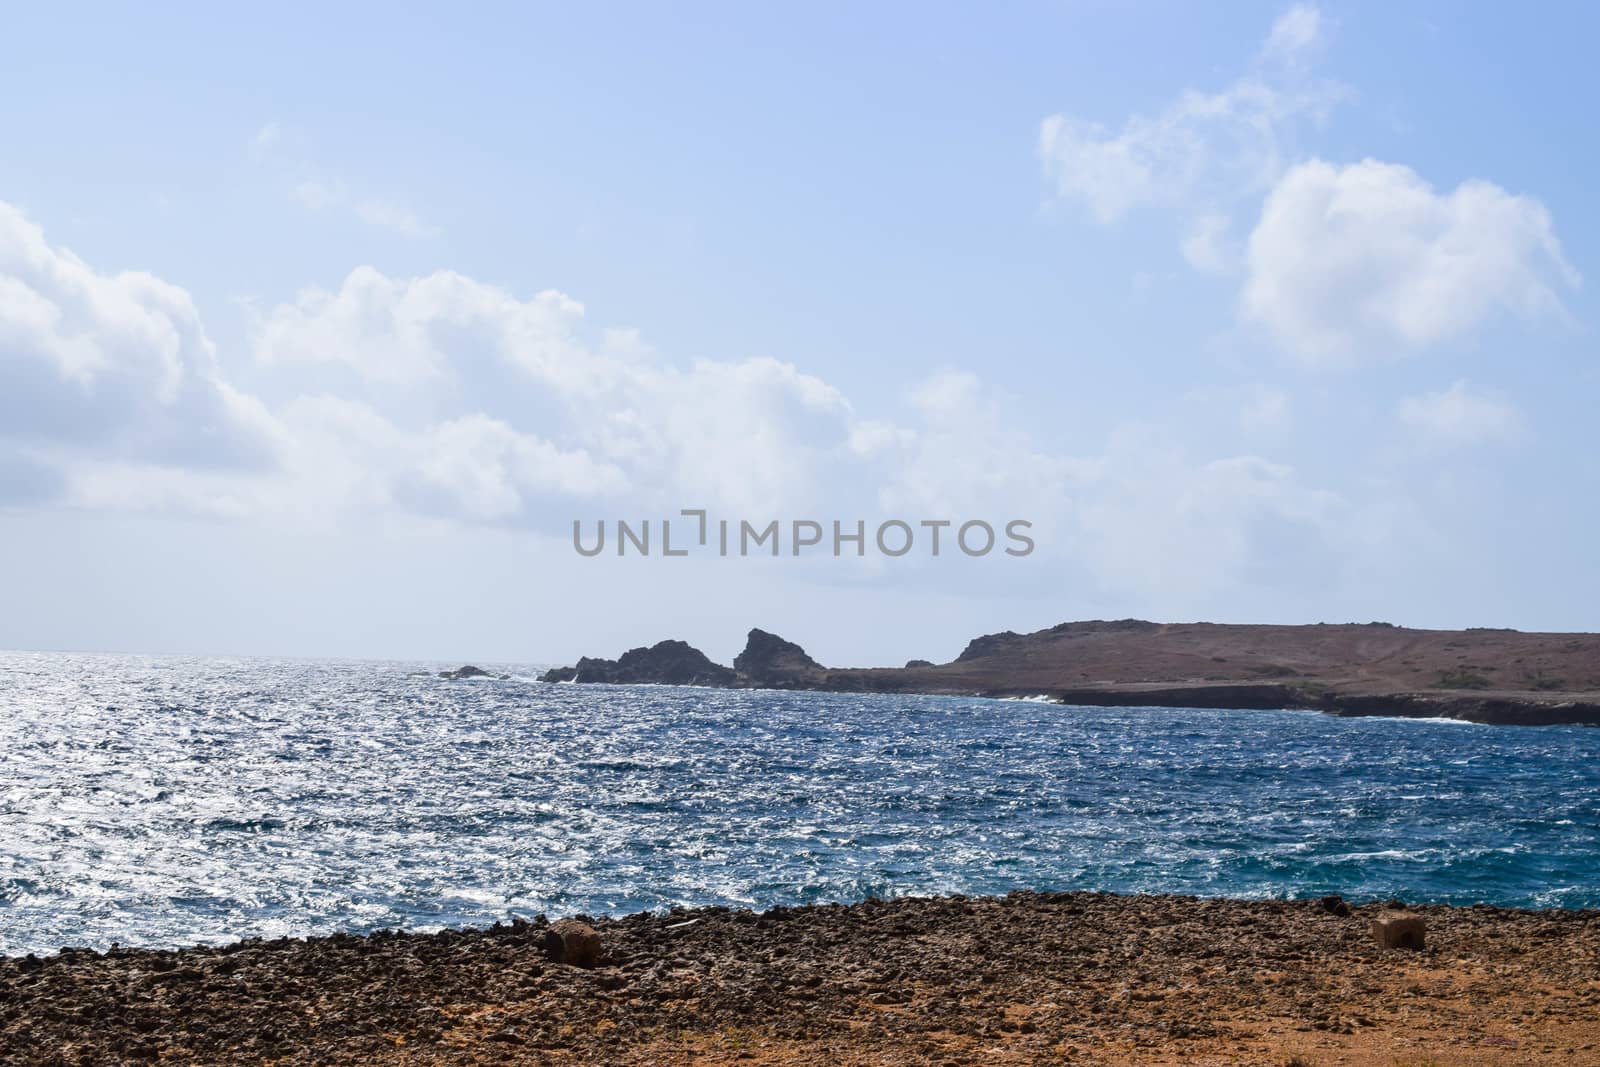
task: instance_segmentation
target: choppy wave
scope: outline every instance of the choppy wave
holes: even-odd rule
[[[47,951],[64,945],[175,944],[402,926],[419,930],[542,913],[609,913],[710,903],[764,906],[906,894],[1074,888],[1262,897],[1319,894],[1537,906],[1600,906],[1600,731],[1571,728],[1459,730],[1454,724],[1251,711],[1085,708],[1026,701],[536,684],[527,665],[501,665],[512,680],[461,685],[432,677],[434,665],[167,658],[0,653],[0,952]]]

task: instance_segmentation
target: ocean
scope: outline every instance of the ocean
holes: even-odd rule
[[[1094,708],[984,699],[538,684],[531,665],[488,665],[511,679],[449,682],[433,673],[451,665],[0,652],[0,953],[51,952],[63,946],[167,946],[398,927],[426,930],[544,914],[610,914],[708,904],[763,907],[893,896],[1065,889],[1244,897],[1318,896],[1539,907],[1600,907],[1600,731],[1575,727],[1487,727],[1440,721],[1334,718],[1311,712]]]

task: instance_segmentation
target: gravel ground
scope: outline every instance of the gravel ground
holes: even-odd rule
[[[1381,905],[1071,894],[1018,893],[1002,898],[918,898],[754,912],[716,908],[595,920],[604,955],[592,970],[554,963],[546,956],[543,918],[481,930],[260,941],[174,951],[114,950],[0,960],[0,1064],[504,1064],[881,1064],[988,1063],[1360,1065],[1600,1064],[1600,912],[1425,907],[1427,948],[1381,951],[1367,929]]]

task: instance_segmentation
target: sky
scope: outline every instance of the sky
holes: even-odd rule
[[[9,10],[0,140],[0,647],[555,663],[679,636],[727,662],[758,625],[839,666],[951,659],[972,635],[1090,617],[1600,630],[1600,478],[1591,423],[1600,388],[1596,356],[1595,71],[1587,53],[1600,17],[1589,5],[1225,4],[1058,2],[1032,5],[539,5],[271,7],[34,5]],[[662,521],[685,509],[751,522],[1028,521],[1034,552],[887,556],[579,556],[572,523]]]

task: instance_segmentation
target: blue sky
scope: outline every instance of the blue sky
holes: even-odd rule
[[[1582,5],[1547,5],[1536,19],[1500,6],[1069,4],[1006,7],[570,8],[181,10],[44,6],[12,12],[0,137],[0,578],[10,593],[0,646],[553,660],[679,635],[729,657],[750,624],[779,630],[833,663],[949,657],[972,633],[1098,616],[1596,629],[1596,475],[1587,423],[1595,400],[1592,72],[1583,51],[1599,17]],[[1041,548],[1025,560],[580,560],[565,537],[572,518],[658,516],[697,506],[751,518],[1029,517]]]

